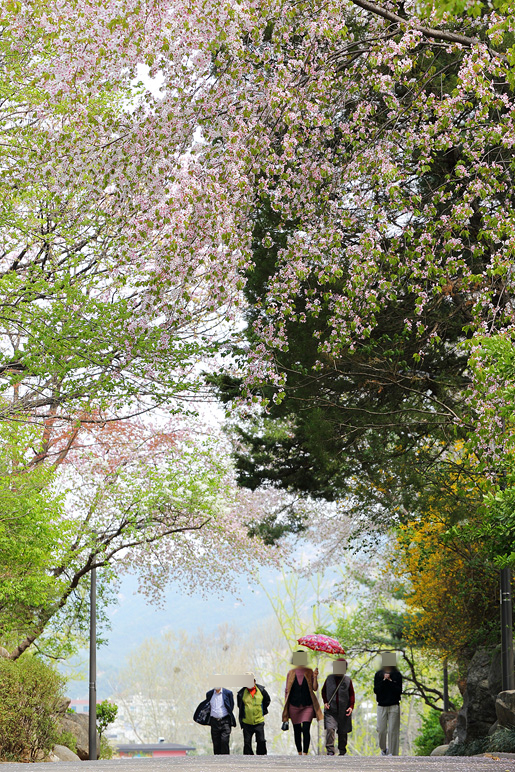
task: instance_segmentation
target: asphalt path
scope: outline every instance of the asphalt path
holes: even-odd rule
[[[134,772],[307,772],[312,769],[316,772],[332,772],[337,769],[347,772],[515,772],[515,758],[453,757],[370,757],[348,756],[344,757],[310,756],[306,757],[290,756],[232,756],[201,756],[175,757],[164,759],[141,758],[91,762],[57,762],[60,772]],[[27,764],[5,763],[2,767],[2,772],[27,772]],[[49,772],[49,763],[37,763],[30,766],[31,772]]]

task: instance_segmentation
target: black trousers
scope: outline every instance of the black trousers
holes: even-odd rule
[[[226,717],[219,719],[211,717],[210,721],[211,731],[211,736],[213,744],[213,751],[215,755],[230,754],[229,743],[231,731],[231,721],[229,716]]]
[[[348,718],[344,715],[334,715],[326,711],[324,715],[324,724],[326,731],[326,751],[328,755],[334,755],[335,751],[335,735],[338,734],[338,748],[340,755],[345,755],[347,750],[348,734]]]
[[[255,733],[256,739],[256,755],[267,755],[267,752],[265,736],[265,726],[264,722],[254,725],[252,725],[242,722],[243,738],[244,740],[243,755],[254,755],[252,747],[252,738]]]
[[[307,721],[299,724],[293,724],[294,736],[295,744],[298,752],[308,753],[310,745],[310,735],[311,721]]]

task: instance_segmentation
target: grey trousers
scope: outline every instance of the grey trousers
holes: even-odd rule
[[[324,721],[326,732],[326,753],[329,755],[334,755],[335,751],[334,745],[336,731],[338,734],[338,746],[339,752],[343,754],[346,753],[348,734],[342,730],[339,726],[337,718],[331,715],[326,713],[324,717]]]
[[[400,716],[400,705],[382,706],[377,705],[377,727],[379,746],[382,751],[388,750],[388,753],[394,756],[399,756]]]

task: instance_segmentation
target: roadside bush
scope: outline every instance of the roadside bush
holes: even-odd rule
[[[118,706],[109,700],[104,700],[96,706],[97,727],[100,737],[99,759],[111,759],[114,755],[114,749],[105,736],[105,732],[108,726],[116,720],[118,710]]]
[[[506,728],[500,727],[495,732],[495,733],[488,738],[488,745],[487,752],[515,753],[515,729],[511,728]]]
[[[68,748],[75,753],[77,753],[77,739],[75,735],[71,732],[65,730],[59,734],[57,740],[57,744],[64,746]]]
[[[488,745],[489,737],[482,737],[467,743],[461,743],[451,744],[445,755],[454,756],[469,756],[480,755],[488,751]]]
[[[440,712],[432,709],[423,717],[420,730],[414,742],[415,752],[416,756],[429,756],[435,748],[445,743],[445,736],[439,720],[440,716]]]
[[[60,738],[54,715],[63,697],[64,679],[52,668],[36,657],[26,654],[16,661],[0,658],[0,759],[8,761],[36,761],[39,751],[48,754]]]
[[[445,755],[455,756],[468,756],[479,755],[485,753],[515,753],[515,729],[511,729],[499,727],[492,736],[480,738],[469,743],[452,744]]]
[[[107,727],[115,721],[118,713],[118,706],[109,700],[105,700],[96,705],[96,721],[97,729],[101,738],[103,737]]]
[[[114,748],[106,737],[102,736],[100,740],[99,757],[102,760],[106,760],[114,758]]]

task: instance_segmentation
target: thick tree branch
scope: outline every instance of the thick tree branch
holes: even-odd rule
[[[409,23],[410,27],[420,32],[425,36],[435,40],[446,41],[452,43],[457,43],[467,47],[470,47],[484,43],[480,39],[467,36],[457,33],[430,27],[426,27],[412,19],[408,20],[390,11],[383,8],[370,0],[350,0],[353,4],[375,15],[397,24],[405,26]],[[487,44],[488,52],[504,61],[508,61],[505,55],[491,48]]]
[[[141,538],[135,538],[130,541],[126,541],[114,546],[107,553],[107,548],[114,542],[114,536],[101,543],[105,548],[104,553],[94,552],[88,555],[85,564],[74,573],[58,601],[53,605],[43,610],[42,615],[33,629],[18,645],[10,654],[9,658],[14,660],[21,656],[40,637],[48,623],[65,605],[74,590],[78,587],[81,580],[94,568],[104,568],[121,551],[147,544],[151,544],[175,533],[181,533],[199,531],[208,524],[210,518],[205,518],[202,522],[192,525],[182,526],[176,525],[153,536],[145,536],[143,530]],[[54,572],[55,576],[62,575],[66,568],[62,567]],[[101,554],[101,560],[97,559]],[[117,530],[116,536],[120,535]]]
[[[436,701],[441,700],[443,703],[444,697],[443,692],[437,689],[425,686],[420,680],[417,675],[414,662],[409,658],[405,650],[402,650],[402,655],[409,668],[411,675],[409,676],[404,676],[405,680],[413,684],[425,703],[430,707],[437,710],[443,710],[436,703],[434,699],[429,695],[435,695]],[[453,702],[449,701],[449,705],[452,710],[456,710],[456,707]]]

